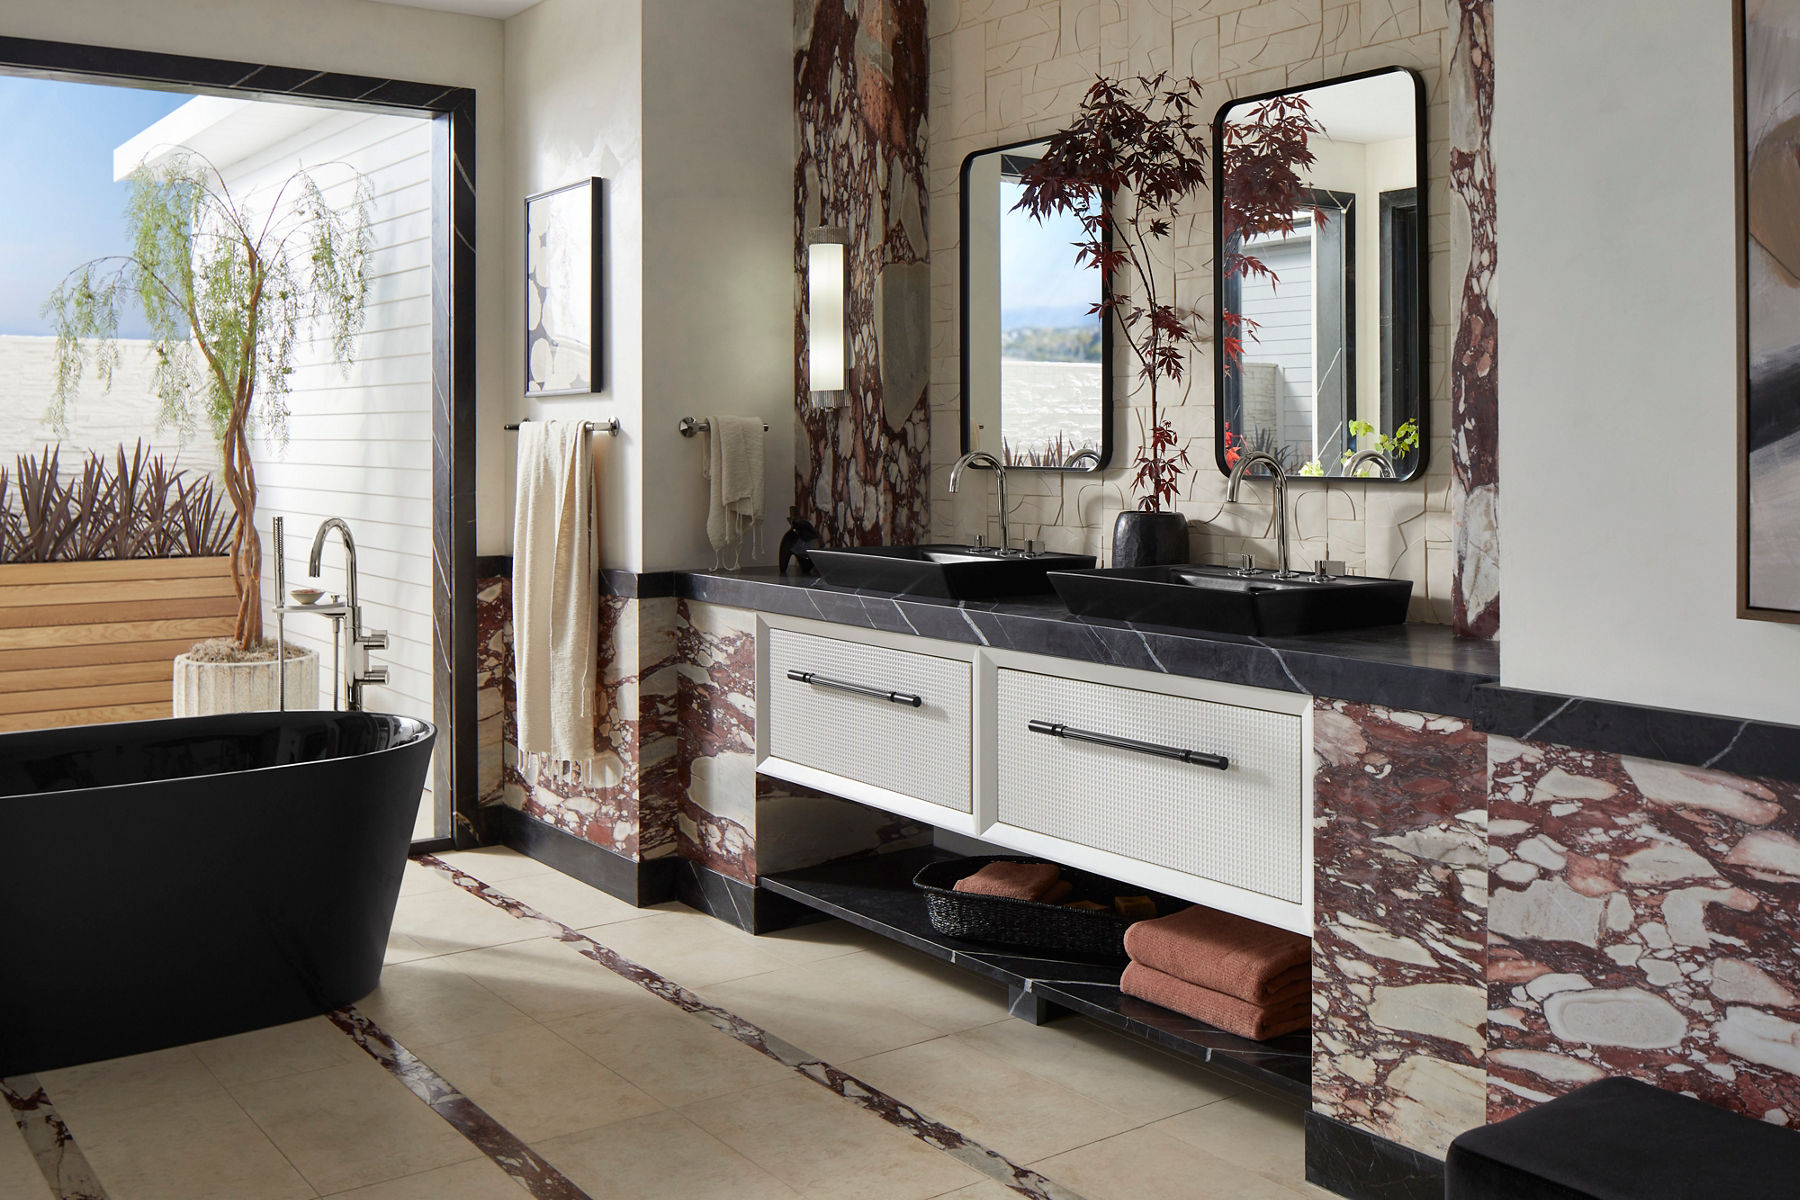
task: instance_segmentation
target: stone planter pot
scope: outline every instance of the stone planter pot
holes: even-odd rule
[[[273,710],[278,708],[278,674],[276,661],[234,663],[193,661],[186,653],[175,657],[172,689],[173,713],[176,717]],[[288,709],[314,709],[318,707],[319,665],[317,653],[310,650],[288,658],[285,683]]]
[[[1127,510],[1120,513],[1114,524],[1111,566],[1118,568],[1131,568],[1184,563],[1190,560],[1186,517],[1178,513]]]

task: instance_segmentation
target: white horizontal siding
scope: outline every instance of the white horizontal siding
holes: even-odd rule
[[[370,285],[362,330],[354,340],[354,365],[346,371],[330,361],[327,329],[314,329],[296,345],[285,446],[258,440],[259,524],[267,534],[274,515],[286,517],[288,584],[305,583],[308,553],[316,526],[329,515],[346,519],[358,544],[359,594],[366,626],[388,631],[389,645],[371,658],[389,669],[390,684],[368,689],[368,706],[428,718],[433,715],[431,350],[432,346],[432,135],[427,121],[348,113],[332,116],[286,142],[225,169],[226,181],[235,193],[267,194],[300,164],[312,166],[328,200],[343,206],[354,196],[354,178],[338,162],[360,171],[372,187]],[[330,622],[297,614],[287,621],[291,638],[319,650],[323,658],[321,703],[330,703]],[[342,549],[334,535],[324,553],[319,587],[346,594]],[[418,833],[428,832],[429,793]]]

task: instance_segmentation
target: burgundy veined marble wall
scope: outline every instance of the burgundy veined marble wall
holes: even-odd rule
[[[797,278],[804,280],[807,230],[838,225],[848,230],[848,386],[839,409],[816,409],[810,401],[806,363],[806,298],[802,287],[796,314],[796,504],[832,544],[922,541],[927,538],[930,412],[925,393],[930,370],[929,247],[925,237],[927,64],[926,0],[796,0],[795,100],[798,142],[795,170]]]
[[[1596,1078],[1624,1074],[1777,1124],[1800,1125],[1800,785],[1493,737],[1489,807],[1494,891],[1490,912],[1488,1118],[1495,1121]]]
[[[1498,338],[1493,296],[1497,263],[1495,166],[1490,142],[1494,101],[1493,0],[1446,0],[1456,32],[1450,68],[1451,104],[1450,178],[1453,201],[1452,231],[1458,313],[1454,345],[1450,350],[1453,547],[1453,624],[1459,634],[1485,638],[1498,637],[1500,617],[1498,429]]]
[[[674,854],[680,795],[677,744],[675,600],[600,596],[600,701],[596,729],[597,756],[591,764],[560,763],[518,752],[513,667],[510,579],[497,576],[478,585],[478,706],[481,804],[507,804],[546,824],[635,860]]]
[[[1320,699],[1314,707],[1315,894],[1313,1107],[1317,1112],[1439,1158],[1457,1134],[1484,1121],[1486,996],[1484,926],[1487,913],[1486,738],[1463,719]]]

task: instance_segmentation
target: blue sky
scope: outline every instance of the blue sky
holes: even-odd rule
[[[127,185],[113,182],[113,149],[190,98],[184,94],[0,75],[0,163],[6,164],[0,188],[0,334],[48,334],[51,328],[39,312],[44,300],[69,271],[87,260],[128,248],[123,219]],[[145,336],[141,315],[131,311],[121,317],[121,336]]]
[[[1015,180],[1001,180],[1001,275],[1003,328],[1013,327],[1006,314],[1010,310],[1028,310],[1031,324],[1043,323],[1052,311],[1061,318],[1055,324],[1086,324],[1086,310],[1100,297],[1100,274],[1091,266],[1076,267],[1074,242],[1086,240],[1079,221],[1073,214],[1050,215],[1043,222],[1013,208],[1023,191]]]

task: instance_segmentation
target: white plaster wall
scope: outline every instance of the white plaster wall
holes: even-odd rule
[[[483,504],[483,552],[505,552],[510,548],[517,436],[500,431],[501,423],[531,418],[619,420],[623,430],[616,439],[597,434],[592,440],[599,483],[600,562],[608,568],[642,570],[643,560],[644,230],[643,59],[642,0],[547,0],[504,22],[507,103],[503,146],[504,182],[497,252],[484,256],[487,294],[500,296],[498,414],[482,426],[477,443],[498,456],[501,491]],[[524,197],[592,177],[603,178],[605,213],[602,391],[592,396],[525,399],[523,389],[524,319]]]
[[[642,434],[644,474],[643,568],[657,570],[713,564],[715,554],[706,537],[705,438],[683,439],[675,429],[680,416],[720,413],[761,417],[771,428],[764,440],[766,517],[760,558],[744,546],[742,563],[773,562],[792,490],[794,445],[794,258],[793,9],[786,0],[657,0],[644,6],[644,393]]]
[[[1504,494],[1502,678],[1506,685],[1800,724],[1800,628],[1735,619],[1737,410],[1732,17],[1730,0],[1697,0],[1661,7],[1650,21],[1633,0],[1509,0],[1496,6],[1494,150],[1499,178],[1499,243],[1506,279],[1500,448]]]
[[[1454,35],[1442,0],[1015,0],[931,0],[931,233],[933,296],[932,446],[934,535],[964,532],[941,482],[959,450],[958,169],[968,152],[1052,132],[1066,124],[1096,73],[1137,75],[1166,69],[1197,78],[1205,89],[1204,118],[1229,99],[1397,64],[1420,71],[1425,81],[1429,266],[1431,462],[1423,479],[1399,486],[1297,481],[1290,489],[1290,534],[1295,562],[1337,557],[1363,573],[1412,578],[1415,619],[1450,620],[1452,560],[1447,350],[1454,313],[1449,229],[1447,72]],[[1014,538],[1037,537],[1053,548],[1108,554],[1112,519],[1130,501],[1129,468],[1148,396],[1115,382],[1114,466],[1099,477],[1017,472],[1010,479]],[[1276,541],[1269,485],[1251,484],[1242,505],[1224,504],[1224,477],[1214,465],[1211,344],[1195,355],[1186,387],[1176,387],[1172,419],[1195,464],[1179,507],[1194,523],[1195,551],[1249,551],[1272,564]],[[1212,288],[1210,196],[1204,196],[1178,226],[1170,257],[1177,302],[1210,313]]]
[[[11,3],[4,10],[5,35],[258,62],[476,88],[477,92],[477,242],[481,250],[478,308],[478,547],[481,553],[505,552],[510,530],[501,500],[506,484],[498,425],[509,417],[500,381],[508,378],[504,331],[518,324],[502,306],[507,294],[492,281],[504,260],[487,249],[516,238],[518,215],[505,198],[502,138],[503,98],[502,27],[500,21],[356,0],[149,0],[59,0],[54,4]],[[516,382],[505,394],[518,394]]]

